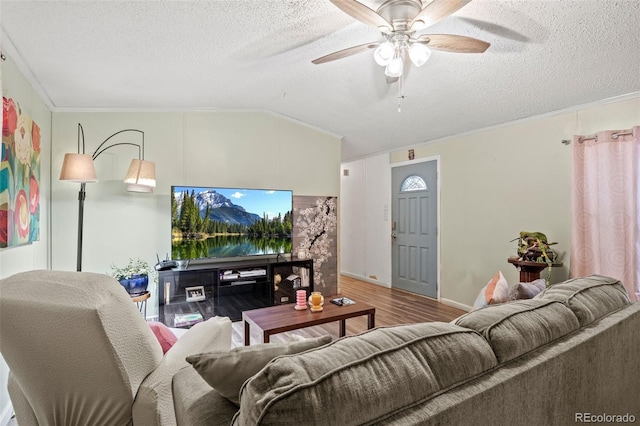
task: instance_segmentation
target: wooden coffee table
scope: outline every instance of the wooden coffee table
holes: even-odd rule
[[[312,312],[308,309],[303,311],[294,310],[294,304],[287,304],[245,311],[242,314],[244,325],[244,343],[247,347],[250,343],[250,328],[253,326],[263,331],[263,342],[268,343],[271,335],[284,332],[322,324],[336,321],[340,322],[339,334],[341,338],[346,332],[346,319],[366,315],[368,329],[375,327],[375,307],[358,301],[351,305],[339,306],[329,303],[331,299],[341,296],[326,297],[322,312]]]

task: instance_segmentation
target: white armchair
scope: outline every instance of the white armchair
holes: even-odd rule
[[[231,323],[228,318],[214,317],[189,329],[164,356],[159,343],[127,293],[117,281],[107,275],[83,272],[29,271],[0,280],[0,351],[9,368],[9,394],[20,426],[39,425],[176,425],[171,385],[174,373],[189,365],[185,360],[186,355],[217,350],[228,350],[231,346]]]

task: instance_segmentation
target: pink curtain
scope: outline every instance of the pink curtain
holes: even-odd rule
[[[574,136],[573,143],[572,235],[571,248],[571,276],[575,277],[596,274],[617,278],[624,284],[632,300],[640,300],[640,192],[640,125],[630,130],[612,131],[604,131],[591,136]],[[624,135],[620,133],[632,133]]]

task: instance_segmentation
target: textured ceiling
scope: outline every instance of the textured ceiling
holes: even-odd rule
[[[0,1],[3,50],[15,59],[54,110],[269,110],[344,137],[342,159],[346,160],[425,142],[555,110],[640,91],[640,0],[559,0],[531,1],[476,0],[421,33],[452,33],[490,41],[491,47],[483,54],[463,54],[435,51],[425,66],[408,70],[403,86],[402,112],[398,112],[400,84],[387,85],[383,71],[368,52],[316,66],[310,60],[353,45],[382,40],[378,32],[346,15],[327,0],[98,1]],[[375,10],[381,0],[361,0]]]

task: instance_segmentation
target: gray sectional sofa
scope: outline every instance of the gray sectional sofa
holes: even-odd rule
[[[179,425],[337,424],[504,425],[561,425],[588,423],[640,422],[640,371],[637,360],[640,355],[640,303],[630,303],[624,287],[615,279],[593,276],[571,280],[549,287],[533,299],[494,305],[464,315],[451,323],[426,323],[377,328],[355,336],[348,336],[302,353],[277,357],[242,385],[238,407],[224,398],[202,380],[194,369],[188,367],[175,374],[173,382],[174,402]]]

